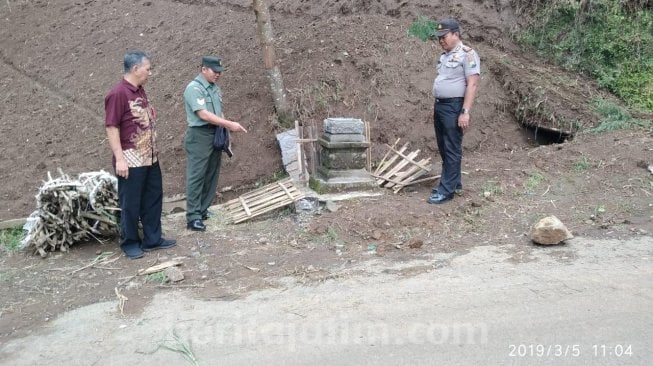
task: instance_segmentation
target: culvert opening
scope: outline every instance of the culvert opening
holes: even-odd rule
[[[566,141],[572,140],[574,135],[569,132],[556,129],[539,126],[525,126],[526,130],[528,131],[529,135],[533,137],[534,141],[539,145],[547,145],[564,143]]]

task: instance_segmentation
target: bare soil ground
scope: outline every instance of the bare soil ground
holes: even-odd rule
[[[653,233],[653,178],[638,162],[651,163],[653,142],[650,132],[628,131],[601,135],[581,133],[565,144],[541,146],[518,123],[550,125],[551,116],[586,127],[595,125],[598,118],[587,106],[595,96],[608,97],[588,79],[560,70],[518,50],[508,37],[516,18],[508,1],[338,1],[312,2],[281,0],[271,2],[281,68],[295,111],[304,124],[319,125],[325,117],[351,116],[371,122],[373,160],[377,161],[397,137],[436,159],[430,92],[438,46],[407,37],[407,28],[419,14],[435,18],[453,16],[463,20],[466,42],[479,50],[484,72],[479,96],[473,110],[471,131],[465,135],[464,194],[441,207],[426,204],[429,184],[406,188],[398,194],[340,202],[338,211],[298,214],[284,210],[266,219],[234,226],[213,218],[206,233],[186,232],[182,215],[165,217],[166,236],[178,238],[178,247],[134,262],[122,257],[109,265],[85,268],[100,252],[120,252],[115,240],[85,243],[64,254],[55,253],[45,260],[21,253],[0,256],[0,341],[25,335],[64,311],[98,301],[116,298],[116,289],[129,298],[124,314],[137,314],[156,292],[192,287],[198,297],[225,300],[242,296],[250,290],[274,286],[276,278],[291,276],[309,283],[350,275],[357,262],[373,259],[392,262],[411,262],[444,252],[459,254],[476,245],[517,243],[513,261],[532,261],[528,232],[537,219],[554,213],[578,236],[622,238]],[[274,136],[285,128],[275,124],[267,83],[254,31],[254,15],[249,1],[35,1],[19,0],[0,4],[0,61],[1,205],[0,220],[27,216],[35,207],[34,195],[49,171],[60,169],[69,174],[110,168],[110,157],[103,126],[103,94],[121,77],[121,59],[125,49],[142,48],[153,54],[155,70],[146,88],[157,109],[166,195],[184,193],[185,158],[182,144],[185,125],[181,92],[198,70],[198,61],[203,54],[220,54],[228,65],[222,81],[228,118],[242,122],[251,133],[236,137],[234,158],[225,162],[220,187],[231,186],[240,194],[281,170],[280,154]],[[182,260],[185,279],[181,284],[161,284],[135,275],[137,270],[173,257]],[[406,276],[434,268],[429,265],[401,269]]]

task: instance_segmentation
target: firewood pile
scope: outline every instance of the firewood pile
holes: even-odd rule
[[[44,258],[48,252],[60,250],[65,253],[72,244],[101,236],[108,236],[117,233],[120,212],[119,208],[116,177],[104,171],[81,173],[77,179],[72,179],[59,170],[60,177],[53,179],[48,171],[48,180],[44,182],[36,196],[37,208],[29,217],[24,227],[28,232],[22,243],[22,248],[39,254]]]

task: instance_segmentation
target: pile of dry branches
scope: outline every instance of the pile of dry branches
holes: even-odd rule
[[[73,180],[59,170],[60,178],[53,179],[48,171],[48,181],[45,181],[36,197],[37,203],[37,208],[26,221],[25,228],[28,232],[22,243],[22,248],[33,251],[45,257],[49,251],[66,251],[73,243],[87,240],[92,237],[113,235],[117,232],[120,211],[118,203],[117,180],[114,176],[104,171],[83,173]]]

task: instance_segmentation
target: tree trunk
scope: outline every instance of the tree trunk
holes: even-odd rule
[[[283,126],[292,123],[292,117],[288,105],[282,76],[276,60],[274,46],[274,36],[270,16],[268,4],[265,0],[253,0],[253,8],[256,16],[257,28],[257,32],[263,55],[264,65],[267,72],[275,107],[279,121]]]

